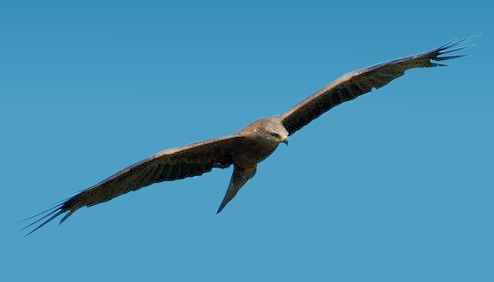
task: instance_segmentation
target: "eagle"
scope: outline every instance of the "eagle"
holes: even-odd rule
[[[346,74],[305,99],[283,114],[254,121],[233,135],[195,143],[186,146],[165,150],[132,165],[120,171],[91,187],[80,192],[49,209],[27,219],[37,219],[22,229],[33,228],[26,236],[34,232],[62,214],[60,224],[82,207],[89,207],[106,202],[126,193],[160,182],[177,180],[201,175],[217,168],[223,169],[233,166],[233,173],[224,197],[216,213],[220,213],[239,191],[255,174],[259,163],[271,155],[281,143],[288,144],[289,137],[327,111],[340,104],[382,87],[404,74],[408,69],[448,66],[440,62],[465,56],[455,54],[445,55],[469,47],[464,44],[472,38],[453,40],[440,47],[424,53],[386,62]]]

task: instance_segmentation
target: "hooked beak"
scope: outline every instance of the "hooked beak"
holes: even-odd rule
[[[287,137],[283,139],[282,142],[283,143],[287,145],[288,147],[289,142],[288,137]]]

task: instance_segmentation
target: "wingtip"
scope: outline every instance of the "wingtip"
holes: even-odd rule
[[[430,61],[427,66],[430,67],[436,67],[449,66],[446,64],[436,63],[434,62],[443,61],[459,58],[467,56],[463,54],[456,55],[452,55],[444,56],[447,54],[459,51],[469,47],[474,46],[474,44],[466,44],[473,40],[473,39],[477,38],[481,36],[481,34],[475,34],[477,35],[472,35],[468,37],[461,40],[454,39],[443,45],[429,54],[431,54]]]
[[[19,231],[22,231],[42,221],[41,223],[25,235],[24,237],[26,237],[30,235],[51,221],[60,215],[64,213],[64,211],[62,209],[58,208],[56,209],[55,209],[49,213],[40,218],[26,226],[20,229]],[[48,219],[44,220],[44,219],[48,217],[50,217]]]
[[[456,39],[452,40],[438,48],[441,51],[449,49],[448,51],[451,52],[463,49],[474,45],[475,44],[462,45],[470,42],[473,40],[482,36],[482,32],[478,34],[474,34],[460,40]],[[450,50],[453,48],[457,48],[459,49]]]
[[[453,59],[459,58],[467,56],[467,55],[462,54],[460,55],[443,56],[433,58],[434,61],[441,61]],[[444,54],[443,52],[442,54]]]
[[[66,202],[64,202],[42,212],[18,222],[23,222],[34,218],[34,221],[23,227],[18,231],[23,231],[33,226],[33,229],[24,236],[26,237],[33,233],[45,225],[59,216],[65,214],[60,221],[59,224],[63,223],[66,219],[74,213],[78,209],[67,209]]]

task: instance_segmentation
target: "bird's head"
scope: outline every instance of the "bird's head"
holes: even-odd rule
[[[288,138],[288,134],[286,134],[278,132],[270,132],[270,133],[277,141],[277,142],[281,143],[285,143],[287,146],[289,142]]]
[[[288,146],[288,137],[289,133],[288,132],[282,124],[278,122],[271,122],[273,123],[268,123],[265,129],[270,136],[276,140],[276,142],[280,143],[284,143]]]
[[[252,134],[259,136],[261,136],[265,139],[271,143],[284,143],[288,145],[288,137],[289,133],[280,121],[279,117],[275,117],[271,118],[266,118],[258,120],[250,124],[239,132],[247,135]]]

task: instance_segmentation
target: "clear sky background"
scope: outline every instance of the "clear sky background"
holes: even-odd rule
[[[3,1],[0,7],[0,89],[1,159],[0,240],[1,281],[494,281],[494,212],[493,147],[494,95],[492,88],[494,9],[490,1],[410,1],[405,4],[395,1],[95,1]],[[219,216],[215,213],[228,185],[231,169],[216,170],[201,177],[154,185],[95,207],[81,209],[60,227],[54,221],[26,239],[17,221],[41,211],[129,165],[162,150],[233,133],[257,118],[279,114],[345,73],[385,61],[430,50],[453,39],[483,33],[474,46],[461,52],[471,56],[449,62],[451,67],[413,70],[385,87],[333,109],[291,137],[289,147],[283,146],[259,166],[257,174]]]

